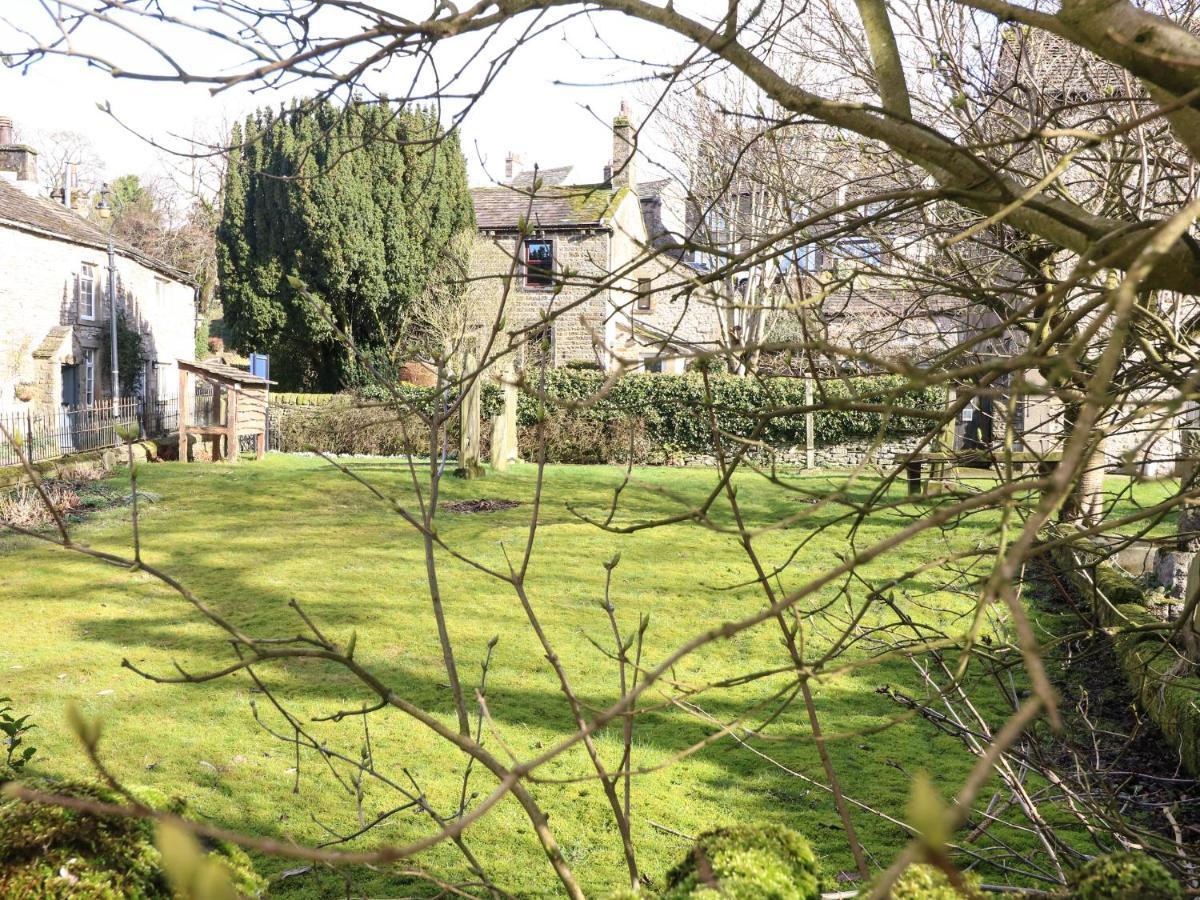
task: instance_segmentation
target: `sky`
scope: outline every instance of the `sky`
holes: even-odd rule
[[[473,186],[502,176],[507,151],[544,166],[575,164],[578,180],[598,180],[611,155],[610,123],[622,100],[629,100],[636,119],[643,111],[637,100],[648,96],[646,87],[629,81],[647,73],[644,67],[611,59],[610,42],[617,37],[623,55],[637,60],[672,61],[672,39],[651,26],[610,15],[591,19],[574,18],[519,50],[462,124],[462,144]],[[43,58],[23,72],[0,67],[0,114],[13,118],[19,132],[70,130],[87,134],[105,163],[108,177],[130,173],[153,177],[163,171],[163,147],[186,149],[188,136],[217,133],[220,128],[257,106],[278,103],[313,90],[311,82],[256,94],[238,87],[214,97],[207,86],[118,79],[80,59]],[[218,41],[164,31],[162,41],[171,52],[208,71],[237,62]],[[25,4],[25,16],[41,16],[32,0],[5,0],[0,23],[0,51],[11,51],[18,37],[11,26],[39,24],[16,11]],[[123,45],[108,32],[95,31],[86,45],[129,68],[147,61],[141,49]],[[367,78],[373,90],[401,96],[409,82],[406,71],[394,67]],[[452,40],[442,44],[443,72],[459,64],[469,46]],[[505,47],[502,36],[488,51],[493,56]],[[113,116],[100,111],[97,104],[111,105]]]

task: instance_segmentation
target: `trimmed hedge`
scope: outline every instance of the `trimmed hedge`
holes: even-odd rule
[[[560,368],[545,372],[544,392],[550,400],[546,403],[529,392],[519,392],[518,425],[532,428],[542,416],[571,420],[585,427],[604,427],[611,423],[637,421],[647,445],[670,451],[702,453],[712,452],[704,382],[701,375],[628,374],[619,379],[604,396],[588,407],[564,410],[555,403],[581,402],[598,394],[606,380],[602,372]],[[925,416],[886,415],[882,412],[846,408],[848,404],[882,404],[916,411],[941,412],[947,396],[942,388],[911,389],[905,379],[895,376],[873,376],[844,381],[824,380],[815,387],[815,401],[825,407],[815,414],[816,443],[825,445],[880,436],[894,437],[924,433],[933,427],[933,420]],[[725,433],[749,438],[759,425],[758,439],[772,447],[804,445],[805,425],[803,414],[771,415],[771,411],[804,406],[804,379],[783,377],[761,381],[724,376],[709,377],[717,426]],[[272,395],[273,404],[323,406],[350,401],[342,395],[292,395]],[[483,387],[482,405],[484,417],[494,416],[502,406],[502,391],[490,382]],[[417,404],[432,405],[433,389],[398,385],[402,398]],[[387,399],[387,392],[377,389],[363,393],[363,400]]]

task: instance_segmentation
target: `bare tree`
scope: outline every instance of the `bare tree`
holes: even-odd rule
[[[267,851],[327,862],[394,862],[450,840],[486,892],[501,892],[467,842],[469,827],[510,794],[524,812],[563,891],[576,898],[583,892],[530,785],[552,782],[547,765],[578,748],[601,792],[632,888],[642,883],[628,784],[639,773],[633,730],[651,696],[705,723],[705,736],[678,759],[725,739],[778,766],[762,736],[794,714],[817,749],[820,772],[789,772],[831,794],[850,855],[863,878],[871,865],[855,826],[861,815],[881,815],[913,837],[872,889],[879,897],[909,862],[928,857],[955,875],[965,861],[1054,886],[1084,854],[1046,810],[1051,805],[1100,848],[1139,842],[1194,879],[1189,841],[1144,829],[1094,789],[1076,755],[1066,766],[1042,755],[1043,729],[1063,733],[1065,714],[1027,598],[1032,572],[1054,548],[1090,549],[1097,534],[1123,543],[1197,497],[1187,482],[1159,503],[1116,517],[1096,491],[1117,437],[1136,435],[1121,458],[1144,459],[1152,441],[1175,429],[1182,404],[1196,400],[1200,244],[1193,237],[1200,206],[1193,175],[1200,153],[1200,47],[1187,11],[1069,0],[1053,12],[991,0],[954,0],[933,9],[919,2],[731,5],[711,15],[633,0],[435,6],[426,19],[405,17],[383,4],[238,0],[203,6],[186,18],[105,0],[55,5],[39,28],[0,33],[0,47],[22,66],[52,55],[80,56],[126,79],[181,79],[220,88],[310,77],[332,92],[364,87],[370,69],[386,63],[434,61],[447,41],[488,42],[514,28],[520,36],[427,92],[418,81],[400,103],[463,92],[462,116],[506,62],[574,14],[641,20],[687,43],[680,59],[651,69],[667,97],[726,70],[743,86],[727,109],[709,99],[680,108],[708,139],[687,165],[698,215],[693,246],[708,264],[674,272],[660,290],[689,298],[711,290],[726,307],[724,347],[693,354],[706,393],[699,407],[714,462],[710,491],[698,502],[670,502],[664,512],[620,514],[625,478],[604,514],[575,513],[596,528],[627,535],[690,521],[728,536],[744,555],[760,605],[721,622],[698,622],[694,637],[650,660],[639,652],[646,625],[626,636],[607,596],[620,698],[605,707],[590,707],[544,624],[532,578],[546,458],[545,415],[539,421],[537,484],[525,542],[496,566],[444,541],[436,526],[447,423],[544,323],[511,329],[505,309],[520,258],[504,259],[496,302],[469,326],[474,309],[449,306],[424,313],[429,352],[446,359],[471,334],[470,362],[440,377],[432,408],[403,395],[385,370],[376,373],[394,413],[421,421],[424,454],[408,461],[414,501],[393,497],[360,474],[338,466],[396,514],[421,544],[443,675],[454,701],[451,725],[389,683],[295,604],[301,636],[247,634],[165,572],[75,543],[61,519],[54,543],[158,578],[229,639],[235,657],[202,673],[140,673],[158,682],[191,683],[248,671],[272,705],[271,733],[358,779],[376,779],[430,819],[431,833],[407,844],[350,852],[227,835]],[[821,703],[811,686],[898,657],[911,659],[925,697],[888,693],[897,705],[958,738],[975,762],[948,809],[917,793],[913,821],[901,823],[857,796],[834,762]],[[504,588],[520,607],[573,727],[559,742],[518,759],[489,746],[487,693],[464,684],[440,568],[466,565]],[[334,710],[331,720],[402,714],[437,736],[462,766],[463,799],[455,809],[434,809],[395,772],[322,744],[259,676],[276,662],[319,659],[345,670],[377,698],[367,710]],[[815,498],[779,476],[765,437],[774,421],[812,413],[917,417],[928,427],[881,468],[879,480],[856,494],[872,456]],[[764,525],[742,507],[735,478],[745,473],[818,508],[848,530],[842,557],[800,566],[805,537],[776,559],[764,538],[797,523],[787,504]],[[813,402],[742,408],[739,428],[728,428],[714,359],[752,375],[760,353],[792,355],[815,380]],[[716,685],[677,681],[676,666],[705,646],[763,629],[781,646],[777,669],[731,672]],[[159,61],[135,70],[68,36],[82,25],[130,28]],[[888,492],[903,477],[920,489],[922,466],[949,462],[987,466],[990,479],[904,500]],[[249,60],[231,72],[181,61],[163,47],[178,36],[224,44]],[[589,408],[612,389],[618,370],[590,397],[556,397],[542,367],[529,367],[515,380],[544,410]],[[913,561],[905,578],[880,579],[870,564],[933,535],[943,552]],[[565,269],[548,288],[555,299],[565,283],[581,288],[585,298],[551,305],[546,320],[628,278],[629,270],[590,280]],[[1161,653],[1194,653],[1192,604],[1185,615],[1150,630]],[[944,593],[969,599],[969,612],[940,627],[912,614]],[[708,706],[715,692],[762,682],[763,699],[718,717]],[[1010,813],[1045,853],[1027,860],[1000,835]],[[983,709],[969,675],[980,668],[1001,693],[998,709]],[[863,394],[852,375],[869,370],[896,378],[881,396]],[[595,736],[615,722],[623,726],[621,754],[607,756]],[[942,391],[945,408],[916,408],[902,400],[912,390]],[[489,772],[490,792],[473,804],[465,799],[476,767]],[[962,420],[972,424],[960,452],[945,453],[945,436]],[[799,251],[815,246],[834,262],[801,272]],[[872,514],[899,510],[906,524],[878,533]],[[1050,424],[1035,446],[1029,425],[1036,407]],[[163,817],[133,800],[110,813]],[[796,313],[788,331],[768,328],[778,313]],[[916,333],[897,351],[895,330],[906,322]],[[1031,52],[1051,64],[1053,78],[1027,62]],[[970,521],[981,529],[966,542],[956,528]],[[1029,772],[1044,775],[1046,791],[1030,789]],[[880,428],[869,451],[882,453],[887,434]],[[923,577],[937,582],[927,596],[913,586]],[[868,306],[837,307],[865,295]]]

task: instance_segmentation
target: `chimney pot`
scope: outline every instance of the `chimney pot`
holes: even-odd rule
[[[40,192],[37,180],[37,151],[26,145],[13,143],[13,124],[11,118],[0,115],[0,172],[12,173],[9,177],[15,179],[16,186],[26,193],[35,196]]]
[[[613,188],[628,187],[636,191],[637,184],[634,152],[635,146],[635,133],[628,104],[622,100],[619,109],[619,114],[613,119],[612,134],[613,148],[611,165],[606,179]]]
[[[519,155],[513,151],[509,151],[506,157],[505,166],[505,181],[511,183],[515,177],[519,174],[524,163]]]

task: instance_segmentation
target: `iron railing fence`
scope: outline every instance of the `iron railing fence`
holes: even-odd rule
[[[118,446],[124,442],[117,429],[136,428],[140,438],[162,437],[179,429],[179,396],[152,398],[130,398],[119,402],[115,411],[111,402],[89,406],[64,406],[57,409],[33,408],[16,411],[0,411],[0,425],[10,438],[0,437],[0,467],[19,465],[18,447],[30,462],[40,462],[75,453]],[[219,416],[212,385],[199,384],[192,402],[191,421],[199,426],[217,424]]]

